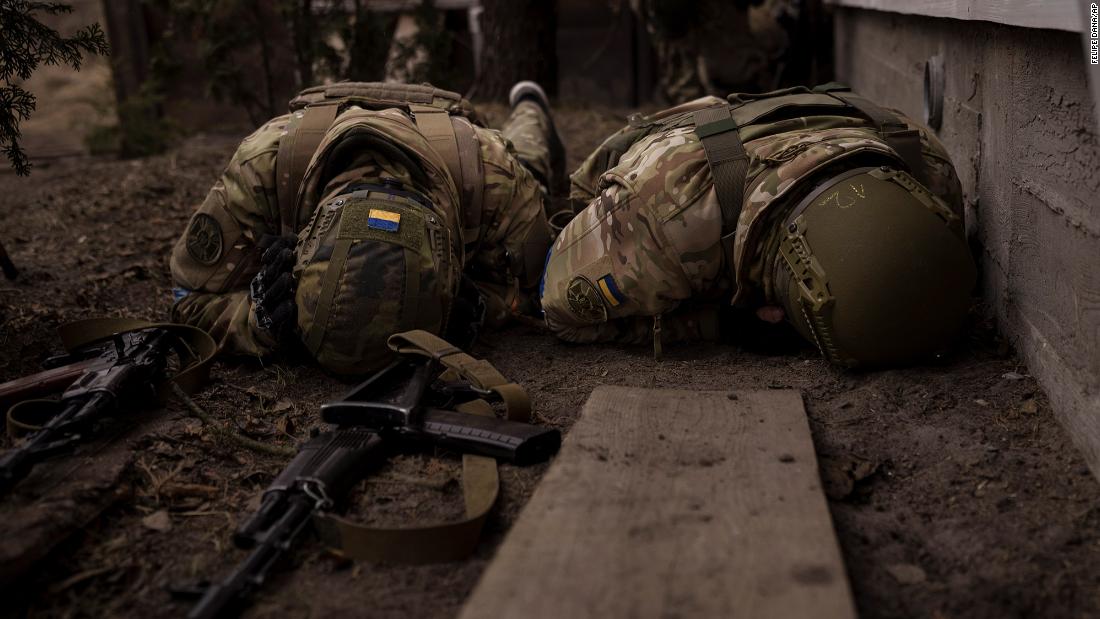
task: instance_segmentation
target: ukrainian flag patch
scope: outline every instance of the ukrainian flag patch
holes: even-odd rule
[[[617,307],[623,302],[624,298],[615,281],[612,275],[610,274],[601,277],[598,281],[598,288],[605,299],[611,307]]]
[[[399,230],[401,217],[400,213],[379,209],[370,209],[368,215],[368,220],[367,224],[369,228],[391,232],[395,232]]]

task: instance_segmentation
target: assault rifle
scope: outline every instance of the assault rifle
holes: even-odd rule
[[[71,451],[94,430],[101,420],[121,410],[140,407],[156,400],[157,388],[164,378],[173,350],[179,354],[182,375],[186,360],[196,360],[195,353],[200,352],[203,358],[186,369],[194,377],[212,352],[213,342],[190,340],[170,329],[122,319],[92,319],[79,325],[91,332],[121,326],[131,330],[122,330],[67,355],[47,360],[47,364],[55,367],[31,376],[0,384],[0,402],[8,423],[18,422],[33,429],[12,448],[0,456],[0,497],[4,496],[39,463],[51,457]],[[26,400],[63,389],[59,400]],[[9,413],[8,406],[20,400],[25,400]]]
[[[545,460],[559,449],[561,439],[558,430],[449,410],[471,399],[492,398],[494,393],[463,381],[440,381],[440,363],[433,359],[417,362],[402,358],[351,390],[344,398],[321,406],[323,420],[339,427],[313,437],[265,491],[259,509],[239,526],[233,538],[236,546],[253,551],[223,582],[209,585],[188,615],[189,619],[204,619],[238,614],[261,585],[278,559],[304,535],[314,514],[330,511],[370,469],[381,462],[392,448],[414,444],[446,447],[464,452],[493,457],[521,465]]]

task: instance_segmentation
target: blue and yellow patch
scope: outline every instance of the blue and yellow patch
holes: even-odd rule
[[[369,209],[367,227],[390,232],[395,232],[399,230],[401,217],[400,213],[379,209]]]
[[[615,281],[612,275],[608,274],[600,278],[597,283],[600,291],[604,298],[611,307],[617,307],[623,302],[624,298]]]

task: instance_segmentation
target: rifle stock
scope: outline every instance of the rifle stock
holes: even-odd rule
[[[4,495],[40,462],[72,448],[94,429],[100,419],[122,408],[155,399],[157,381],[163,376],[175,337],[164,328],[150,328],[145,330],[116,335],[113,341],[114,351],[103,350],[101,356],[94,358],[67,387],[58,401],[41,403],[46,409],[41,419],[34,422],[42,426],[31,432],[13,447],[0,455],[0,498]],[[44,382],[37,380],[21,386],[24,392]],[[58,372],[52,380],[61,381],[66,372]],[[14,391],[20,391],[18,384]]]
[[[107,365],[111,362],[96,357],[49,369],[27,376],[0,383],[0,428],[6,424],[6,412],[14,405],[23,401],[40,398],[63,391],[88,371]]]

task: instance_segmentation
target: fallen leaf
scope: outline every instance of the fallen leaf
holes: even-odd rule
[[[295,425],[292,419],[288,416],[285,415],[278,419],[275,423],[276,428],[281,432],[288,435],[293,436],[295,431]]]
[[[987,407],[989,404],[989,402],[983,399],[977,399],[973,401],[976,404],[983,407]]]
[[[169,531],[172,527],[171,518],[166,510],[160,510],[150,514],[142,519],[143,526],[152,530],[163,532]]]
[[[273,407],[268,410],[268,412],[276,413],[286,411],[292,408],[293,404],[287,400],[279,400]]]
[[[985,487],[989,484],[989,480],[981,480],[976,487],[973,493],[975,497],[983,497],[985,494]]]
[[[1020,412],[1027,414],[1034,414],[1038,412],[1038,405],[1035,399],[1031,398],[1027,398],[1020,406]]]
[[[857,483],[872,476],[878,471],[880,463],[854,454],[845,454],[837,456],[823,456],[818,460],[825,492],[828,498],[832,500],[839,500],[846,499],[854,493]]]
[[[887,566],[887,570],[899,583],[908,585],[923,583],[927,578],[925,571],[920,567],[913,564],[903,563],[901,564],[894,564]]]

